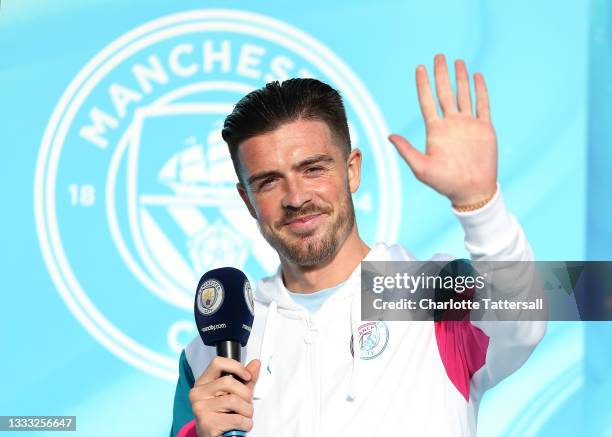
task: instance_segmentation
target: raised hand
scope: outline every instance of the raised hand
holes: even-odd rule
[[[416,68],[416,81],[419,101],[426,128],[426,151],[422,153],[407,140],[398,134],[389,135],[389,140],[393,143],[418,179],[449,198],[454,206],[461,206],[476,204],[491,197],[496,192],[497,170],[497,142],[495,132],[490,119],[489,100],[484,78],[479,72],[474,75],[474,86],[476,97],[476,110],[473,114],[468,72],[464,62],[460,60],[455,62],[456,88],[456,98],[452,88],[444,55],[436,55],[434,61],[434,71],[437,98],[443,114],[438,114],[436,103],[429,81],[426,68],[421,65]]]

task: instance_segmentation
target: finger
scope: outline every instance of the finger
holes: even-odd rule
[[[251,392],[258,380],[261,368],[261,364],[260,360],[256,359],[253,360],[247,364],[246,368],[248,372],[249,372],[251,376],[251,380],[249,381],[247,385],[251,390]]]
[[[421,110],[425,123],[438,117],[436,105],[432,90],[430,85],[426,68],[422,65],[419,65],[416,70],[416,80],[418,97]]]
[[[192,390],[192,399],[197,400],[209,399],[209,398],[226,394],[234,394],[248,401],[252,400],[252,390],[246,385],[242,383],[230,375],[227,375],[219,378],[206,384],[195,385]]]
[[[477,72],[474,76],[474,85],[476,97],[476,113],[478,118],[483,120],[490,121],[490,117],[489,98],[484,76]]]
[[[457,105],[460,112],[472,115],[472,106],[470,90],[469,77],[465,63],[462,59],[455,62],[455,71],[457,94]]]
[[[222,430],[224,432],[234,430],[239,430],[247,432],[251,431],[253,427],[253,422],[252,418],[243,416],[238,414],[226,414],[224,420],[225,425]]]
[[[223,357],[214,357],[204,372],[195,383],[195,385],[206,384],[221,377],[224,372],[232,374],[240,378],[245,381],[249,381],[251,377],[250,373],[246,369],[241,363],[235,360]]]
[[[407,163],[417,178],[417,179],[421,180],[425,170],[426,162],[426,156],[412,146],[412,144],[400,135],[393,134],[389,136],[389,140],[394,144],[400,154]]]
[[[220,396],[207,400],[209,409],[214,412],[221,413],[235,413],[247,417],[253,417],[253,404],[233,394],[228,394],[226,395]]]
[[[211,413],[201,419],[200,428],[203,430],[208,430],[209,434],[197,434],[199,435],[222,436],[223,433],[232,430],[252,431],[253,423],[252,419],[238,414],[216,413]]]
[[[435,55],[434,64],[434,73],[436,85],[436,91],[441,108],[444,114],[448,114],[456,112],[455,101],[453,92],[449,76],[445,57],[441,54]]]

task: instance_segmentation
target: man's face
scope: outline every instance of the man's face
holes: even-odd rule
[[[325,122],[313,119],[290,122],[271,132],[259,135],[242,142],[239,147],[238,156],[241,167],[241,179],[245,185],[238,184],[238,189],[251,214],[255,218],[264,237],[280,256],[300,266],[314,266],[324,262],[333,256],[351,232],[355,222],[351,193],[356,191],[359,186],[361,155],[357,148],[346,158]]]

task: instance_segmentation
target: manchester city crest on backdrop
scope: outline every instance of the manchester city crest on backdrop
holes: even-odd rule
[[[395,150],[386,142],[387,129],[378,107],[356,75],[333,52],[311,36],[287,24],[265,16],[230,10],[197,10],[159,18],[127,32],[95,55],[73,79],[52,114],[41,144],[35,183],[35,208],[39,238],[47,266],[61,297],[86,330],[118,357],[140,369],[163,378],[175,379],[177,354],[197,334],[193,322],[193,290],[201,273],[219,266],[232,266],[244,270],[252,280],[274,273],[279,259],[262,237],[235,190],[236,179],[227,148],[220,135],[223,119],[244,94],[270,81],[298,77],[316,77],[338,88],[345,100],[354,146],[361,148],[366,165],[360,190],[353,199],[365,241],[395,240],[401,216],[390,212],[401,203]],[[202,301],[202,308],[214,307],[216,300]],[[205,298],[217,298],[211,290]]]

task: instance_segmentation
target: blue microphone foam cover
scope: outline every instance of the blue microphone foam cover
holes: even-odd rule
[[[235,341],[240,342],[241,346],[245,346],[250,334],[254,318],[252,289],[246,276],[241,270],[231,267],[223,267],[208,271],[202,276],[197,286],[194,307],[195,321],[200,335],[204,343],[209,346],[213,346],[222,341]]]

